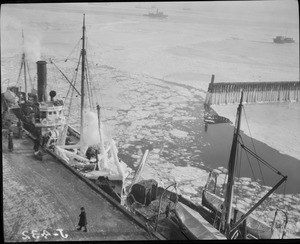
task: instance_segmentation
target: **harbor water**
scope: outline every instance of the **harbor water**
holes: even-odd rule
[[[90,60],[95,69],[94,74],[96,97],[102,102],[106,122],[116,129],[115,133],[124,161],[134,168],[135,159],[130,154],[139,154],[139,150],[144,144],[151,143],[158,149],[160,157],[177,166],[191,166],[203,169],[211,169],[219,167],[227,167],[233,132],[233,127],[230,123],[205,124],[204,119],[206,112],[204,108],[205,93],[209,85],[211,74],[216,74],[216,81],[236,82],[245,81],[292,81],[299,80],[299,40],[295,39],[296,43],[281,45],[274,44],[271,39],[288,28],[289,34],[297,39],[299,35],[299,25],[294,3],[285,5],[283,1],[274,6],[271,1],[251,2],[244,3],[234,3],[224,12],[224,3],[191,3],[189,10],[181,3],[157,3],[169,16],[166,20],[149,19],[142,15],[152,8],[152,3],[88,4],[60,4],[3,6],[1,26],[1,88],[5,89],[9,85],[13,85],[17,79],[22,51],[22,28],[25,35],[25,48],[30,62],[30,69],[34,82],[36,71],[35,62],[41,59],[47,60],[51,57],[70,78],[74,70],[68,62],[64,62],[80,39],[82,12],[86,14],[88,45],[91,49]],[[254,144],[258,154],[288,177],[288,183],[278,189],[279,193],[300,193],[298,173],[300,165],[300,159],[285,155],[267,145],[272,138],[270,134],[269,141],[260,142],[254,139]],[[271,187],[277,180],[273,173],[263,166],[260,171],[256,161],[252,159],[254,177],[246,156],[239,175],[252,178]],[[57,91],[58,97],[64,97],[68,89],[68,84],[57,70],[48,64],[48,92],[52,89]],[[73,125],[78,126],[78,118],[75,114],[71,119]],[[251,145],[250,137],[242,135],[244,142]],[[271,17],[280,13],[284,9],[280,19]],[[77,57],[71,56],[70,61],[76,61]],[[286,122],[280,121],[280,126],[284,127]],[[279,107],[278,113],[285,113]],[[295,121],[294,130],[299,122]],[[74,101],[75,107],[79,101]]]

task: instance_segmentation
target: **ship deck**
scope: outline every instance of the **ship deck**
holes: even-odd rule
[[[7,139],[4,132],[2,138],[3,184],[3,205],[4,241],[22,241],[73,241],[118,240],[140,240],[155,239],[122,212],[110,203],[78,177],[60,163],[56,161],[49,155],[46,160],[42,161],[35,158],[33,154],[33,143],[27,136],[23,136],[23,139],[14,139],[14,148],[13,152],[9,152]],[[85,207],[87,216],[88,228],[88,233],[75,231],[78,221],[81,207]],[[51,235],[45,237],[41,235],[46,229]],[[58,229],[61,229],[63,235],[61,235]]]

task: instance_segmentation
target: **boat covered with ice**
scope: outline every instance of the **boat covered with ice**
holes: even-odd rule
[[[121,203],[124,180],[131,170],[118,156],[118,151],[115,141],[105,131],[105,127],[101,119],[100,109],[100,105],[93,102],[92,95],[91,81],[87,73],[88,67],[86,44],[85,16],[83,19],[82,38],[82,46],[78,63],[82,66],[76,68],[75,72],[81,71],[80,91],[75,87],[76,79],[70,81],[64,73],[63,75],[70,84],[69,92],[64,100],[56,99],[56,92],[51,90],[48,97],[47,91],[47,62],[43,60],[37,61],[37,94],[31,94],[27,92],[27,84],[25,79],[25,92],[21,92],[17,87],[11,87],[1,96],[7,105],[1,109],[5,111],[11,110],[23,124],[23,128],[33,136],[37,149],[40,145],[40,150],[35,152],[37,156],[43,151],[48,152],[71,167],[75,169],[86,178],[89,179],[102,188],[111,190],[111,196]],[[80,97],[80,113],[79,120],[80,130],[75,129],[69,122],[72,115],[70,109],[74,96]],[[25,52],[22,58],[22,65],[26,78]],[[50,62],[62,72],[56,65],[54,61],[50,58]],[[69,105],[64,103],[69,98]]]

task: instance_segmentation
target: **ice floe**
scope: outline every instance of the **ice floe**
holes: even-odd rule
[[[183,131],[176,129],[174,129],[170,131],[170,134],[174,137],[180,138],[184,138],[188,136],[188,132]]]

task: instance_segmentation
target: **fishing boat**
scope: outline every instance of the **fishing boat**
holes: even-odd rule
[[[83,16],[82,39],[81,37],[82,45],[78,66],[81,62],[81,91],[75,88],[76,80],[70,81],[64,73],[63,75],[69,83],[73,96],[75,91],[80,98],[80,132],[69,124],[70,116],[70,108],[73,97],[70,97],[69,110],[67,110],[63,100],[55,99],[56,95],[56,91],[49,91],[50,101],[47,95],[47,62],[43,60],[37,62],[37,83],[38,89],[36,99],[29,99],[26,95],[13,105],[8,106],[23,123],[23,128],[32,135],[36,143],[40,145],[42,149],[40,151],[44,151],[54,156],[76,170],[85,177],[104,189],[109,190],[113,198],[119,202],[121,202],[123,191],[123,186],[125,178],[127,177],[131,170],[124,162],[119,159],[118,152],[115,141],[104,133],[104,126],[101,120],[100,108],[99,104],[94,104],[91,98],[92,94],[91,83],[88,79],[87,70],[87,61],[85,16]],[[49,62],[56,67],[63,73],[51,58]],[[15,96],[20,97],[18,90]],[[69,116],[64,116],[66,112]],[[79,70],[77,66],[76,72]],[[90,95],[87,98],[86,94]],[[23,57],[25,61],[25,55]]]
[[[122,161],[118,158],[118,150],[115,141],[104,134],[103,129],[103,124],[101,120],[100,105],[98,104],[94,107],[92,96],[91,82],[87,78],[86,70],[88,70],[87,66],[88,62],[87,58],[86,41],[85,15],[83,18],[82,39],[82,46],[79,63],[81,63],[81,92],[79,93],[81,98],[80,109],[80,132],[76,130],[66,123],[64,127],[60,132],[60,136],[57,143],[53,145],[53,151],[57,156],[76,169],[87,178],[102,188],[110,191],[110,193],[118,202],[122,202],[124,191],[124,181],[130,172],[130,168]],[[71,88],[75,89],[74,85],[76,81],[74,79],[73,84],[70,82]],[[89,99],[87,99],[85,94],[89,94]]]
[[[29,67],[24,47],[24,34],[22,30],[22,36],[23,50],[21,59],[21,63],[19,73],[16,82],[12,85],[9,84],[9,78],[4,81],[8,81],[7,90],[1,94],[1,112],[2,116],[5,116],[5,113],[9,112],[13,108],[16,110],[20,109],[20,106],[25,106],[29,104],[34,104],[37,100],[37,91],[34,87],[31,76],[30,77]],[[22,71],[23,71],[24,85],[20,84],[21,80]],[[28,90],[29,82],[31,85],[31,91]],[[22,89],[23,85],[25,87],[24,92]],[[25,116],[22,117],[26,120]]]
[[[152,13],[145,14],[143,15],[151,18],[167,18],[168,16],[167,14],[166,16],[163,12],[159,12],[157,8],[156,12]]]
[[[177,193],[177,186],[176,182],[170,185],[166,188],[160,187],[155,179],[151,179],[147,180],[141,180],[131,186],[127,195],[126,204],[130,211],[145,221],[145,222],[149,229],[158,232],[168,240],[182,240],[221,239],[226,239],[224,235],[219,232],[208,220],[210,219],[210,212],[202,208],[197,206]],[[168,190],[173,187],[174,191]]]
[[[159,187],[157,182],[153,179],[137,181],[136,178],[128,190],[127,201],[127,205],[131,211],[145,220],[147,224],[163,235],[168,239],[175,233],[177,238],[184,239],[266,239],[272,238],[276,218],[277,210],[274,217],[272,226],[270,226],[259,219],[250,214],[278,188],[288,178],[277,171],[275,172],[283,178],[247,212],[240,210],[232,205],[235,165],[235,157],[240,136],[239,135],[241,119],[242,103],[243,93],[242,93],[237,116],[229,162],[228,170],[223,170],[228,174],[228,178],[225,199],[217,195],[217,180],[218,172],[214,170],[210,172],[208,179],[202,194],[202,205],[196,205],[177,193],[177,186],[176,182],[165,188]],[[249,150],[245,145],[241,145],[245,150]],[[286,230],[283,230],[283,237]],[[173,186],[173,191],[169,190]],[[140,163],[143,165],[144,160]]]
[[[242,111],[243,92],[242,91],[240,103],[237,110],[237,117],[235,125],[233,139],[227,171],[228,177],[226,185],[225,198],[221,197],[216,194],[217,190],[216,186],[217,184],[218,172],[214,171],[210,172],[205,188],[202,195],[202,205],[211,210],[214,217],[215,226],[219,229],[229,238],[240,236],[244,239],[270,239],[275,229],[261,220],[251,215],[251,213],[261,205],[279,186],[287,180],[287,176],[285,176],[280,172],[265,161],[244,145],[241,139],[240,134],[241,115]],[[252,207],[247,211],[240,210],[235,206],[233,206],[234,191],[233,191],[235,179],[234,171],[236,173],[236,157],[238,149],[238,145],[259,161],[266,165],[282,177],[276,185],[272,188]],[[275,224],[275,217],[274,222]]]
[[[273,38],[273,42],[276,43],[282,44],[285,43],[293,43],[295,42],[293,38],[289,37],[281,36],[275,36],[277,37]]]

